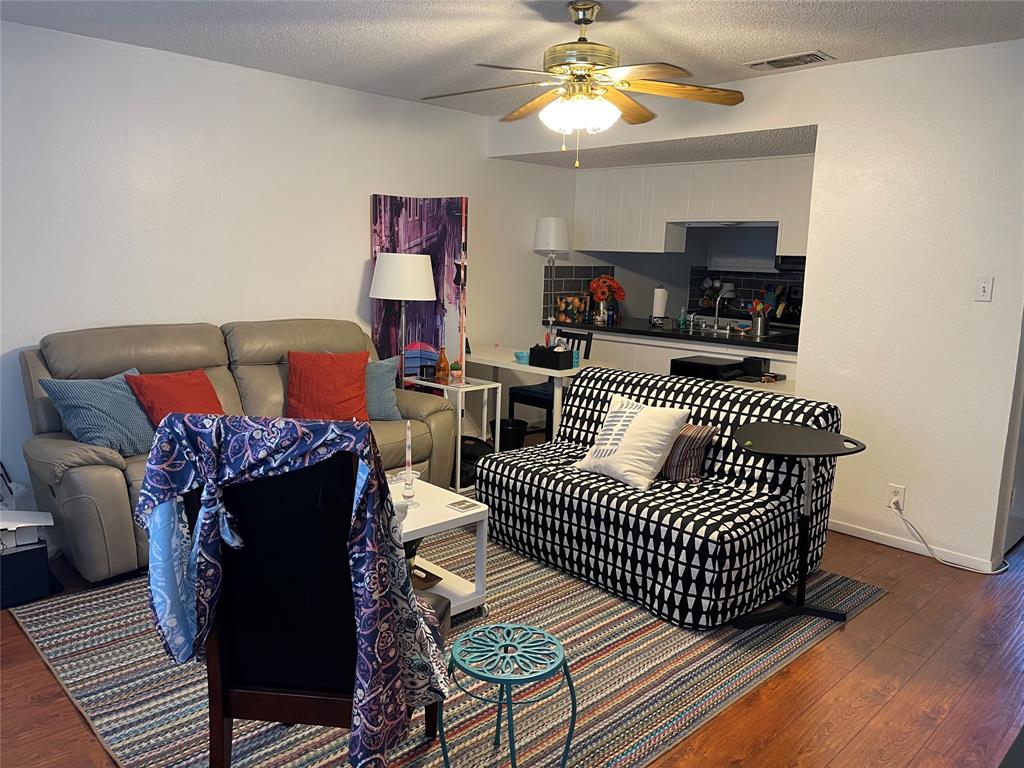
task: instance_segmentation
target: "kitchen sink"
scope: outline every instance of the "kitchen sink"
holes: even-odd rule
[[[749,333],[740,333],[724,328],[715,329],[709,328],[702,329],[688,329],[682,333],[697,337],[706,337],[711,336],[724,338],[728,337],[737,339],[772,338],[783,336],[795,335],[797,331],[790,329],[770,330],[766,336],[756,337]]]
[[[693,335],[714,335],[719,336],[740,335],[744,335],[732,332],[727,329],[717,329],[705,328],[703,329],[687,329],[686,333]]]

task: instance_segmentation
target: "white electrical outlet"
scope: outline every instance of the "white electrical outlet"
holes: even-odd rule
[[[974,300],[977,302],[992,302],[992,293],[994,280],[994,276],[984,276],[980,275],[975,277]]]
[[[890,483],[888,487],[889,489],[887,504],[892,504],[894,499],[898,503],[898,507],[902,512],[905,508],[906,486]]]

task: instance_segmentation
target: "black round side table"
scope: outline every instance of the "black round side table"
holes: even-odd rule
[[[766,422],[744,424],[735,430],[733,437],[743,449],[758,456],[799,458],[803,467],[804,479],[802,494],[802,510],[798,519],[798,576],[795,599],[783,592],[782,598],[787,604],[777,609],[749,613],[735,619],[735,626],[743,629],[796,616],[813,616],[839,621],[846,621],[846,612],[805,603],[806,585],[810,544],[809,529],[812,508],[814,460],[821,458],[838,457],[858,453],[866,449],[865,443],[837,433],[803,426]]]

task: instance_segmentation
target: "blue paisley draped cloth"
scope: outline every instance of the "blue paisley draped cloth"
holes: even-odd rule
[[[348,547],[355,609],[357,653],[349,750],[351,764],[359,768],[386,765],[387,753],[408,735],[409,710],[444,699],[450,686],[435,615],[415,598],[400,541],[399,531],[376,444],[367,423],[219,416],[170,414],[157,429],[134,514],[135,521],[148,532],[150,546],[149,597],[156,625],[167,653],[180,664],[198,655],[210,630],[220,591],[222,571],[221,546],[243,547],[232,516],[221,502],[223,487],[307,467],[345,451],[357,457],[356,483]],[[201,488],[201,506],[194,528],[190,531],[181,495]]]

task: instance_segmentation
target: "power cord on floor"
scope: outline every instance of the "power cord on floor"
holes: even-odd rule
[[[927,550],[931,556],[937,561],[945,565],[967,571],[987,575],[993,575],[1002,573],[1008,570],[1009,566],[1008,562],[1004,559],[999,567],[993,571],[985,571],[951,562],[939,557],[920,532],[912,522],[904,516],[900,502],[897,498],[893,498],[890,502],[889,507],[903,522],[906,526]]]

